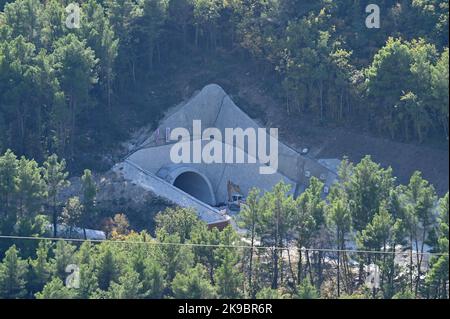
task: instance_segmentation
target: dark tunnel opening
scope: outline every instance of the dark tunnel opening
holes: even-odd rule
[[[211,205],[215,205],[214,201],[214,197],[211,189],[209,185],[205,179],[200,175],[194,172],[184,172],[177,177],[174,182],[173,185],[178,188],[207,204]]]

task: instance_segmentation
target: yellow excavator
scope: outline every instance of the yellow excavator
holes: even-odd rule
[[[240,211],[241,205],[241,204],[245,203],[245,198],[239,186],[240,185],[235,184],[229,180],[228,180],[227,184],[228,200],[228,207],[230,211]]]

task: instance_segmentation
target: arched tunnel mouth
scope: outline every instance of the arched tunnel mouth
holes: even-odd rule
[[[212,206],[216,205],[213,192],[210,185],[204,177],[199,174],[195,172],[187,171],[189,172],[184,172],[177,176],[173,183],[174,186],[180,189],[203,202]]]

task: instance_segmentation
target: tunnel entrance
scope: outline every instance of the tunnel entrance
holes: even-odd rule
[[[178,188],[207,204],[211,205],[211,206],[215,205],[215,201],[213,192],[211,186],[204,177],[197,173],[192,171],[188,171],[182,173],[174,180],[173,185]]]

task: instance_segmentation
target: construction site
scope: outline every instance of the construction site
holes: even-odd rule
[[[244,163],[182,163],[174,164],[170,157],[170,151],[174,143],[169,136],[172,128],[184,128],[191,133],[193,141],[184,141],[188,143],[198,140],[202,143],[206,143],[200,136],[193,134],[193,122],[199,120],[206,127],[215,128],[223,132],[226,128],[257,129],[261,127],[238,107],[220,86],[213,84],[206,86],[186,102],[168,111],[156,130],[144,141],[134,146],[124,160],[114,166],[113,171],[129,181],[178,206],[195,208],[200,218],[210,225],[222,227],[229,223],[230,218],[239,208],[251,188],[255,187],[265,191],[271,190],[278,182],[283,181],[291,186],[292,195],[296,198],[307,186],[312,175],[318,178],[325,184],[323,192],[325,196],[332,184],[337,181],[337,167],[340,161],[336,159],[316,159],[308,156],[308,148],[300,153],[278,140],[278,170],[272,174],[260,174],[260,166],[264,165],[257,157],[256,150],[249,150],[244,143],[235,142],[231,145],[223,145],[224,148],[229,147],[240,149],[248,157],[254,158]]]

